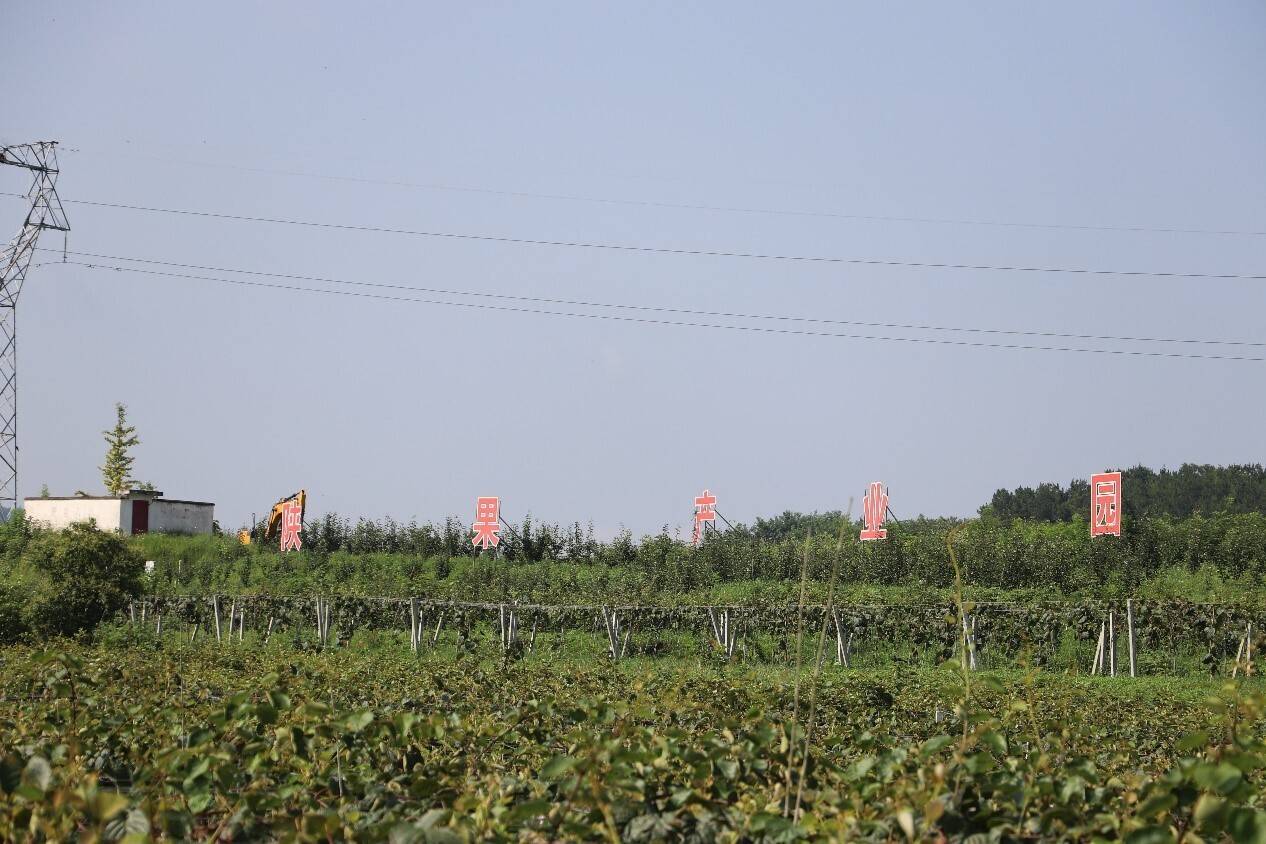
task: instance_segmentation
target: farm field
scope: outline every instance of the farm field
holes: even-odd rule
[[[824,533],[762,538],[737,530],[692,548],[667,535],[599,542],[552,528],[525,529],[496,557],[446,549],[442,529],[362,523],[291,554],[221,536],[124,538],[84,528],[54,534],[11,521],[0,533],[10,578],[1,591],[8,645],[0,647],[0,840],[737,841],[854,840],[1266,840],[1266,684],[1258,673],[1264,622],[1259,515],[1225,515],[1141,524],[1130,542],[1085,543],[1082,525],[914,522],[882,546],[859,546]],[[83,568],[94,558],[116,581]]]
[[[0,578],[0,844],[469,844],[882,842],[886,844],[1266,844],[1266,293],[1266,2],[892,5],[886,3],[501,3],[228,3],[13,3],[0,20],[6,100],[0,138]]]
[[[795,603],[807,553],[809,598],[824,602],[832,564],[838,560],[838,595],[853,602],[916,603],[950,599],[955,578],[944,540],[952,528],[966,590],[976,600],[1094,600],[1136,598],[1266,605],[1266,513],[1217,513],[1178,518],[1165,516],[1131,519],[1123,536],[1090,540],[1085,522],[918,519],[891,524],[886,542],[837,545],[841,514],[787,515],[769,525],[737,526],[694,548],[673,530],[638,538],[627,532],[602,541],[581,525],[561,526],[523,521],[506,538],[497,557],[472,553],[468,527],[454,518],[435,524],[402,524],[389,520],[345,519],[333,514],[310,521],[301,553],[279,554],[275,545],[242,546],[229,536],[186,537],[152,534],[130,540],[137,553],[156,564],[145,590],[160,595],[230,594],[416,596],[462,601],[520,601],[546,603],[712,604]],[[10,550],[28,542],[20,527],[3,531]]]
[[[897,840],[960,837],[1173,840],[1174,833],[1256,842],[1266,837],[1263,772],[1266,697],[1261,679],[1090,678],[1017,671],[963,672],[953,663],[938,669],[826,670],[816,684],[806,663],[797,692],[794,670],[693,659],[628,659],[615,663],[543,650],[513,660],[443,648],[412,654],[399,642],[361,635],[338,648],[297,650],[289,643],[156,641],[116,627],[91,646],[63,643],[47,651],[19,645],[0,651],[0,718],[5,740],[0,838],[79,836],[80,840],[221,839],[436,841],[505,840]]]
[[[695,657],[712,631],[708,607],[731,607],[742,661],[788,666],[803,564],[806,570],[805,595],[813,621],[820,619],[834,568],[832,636],[850,637],[853,664],[877,668],[895,664],[932,668],[950,655],[955,637],[942,620],[953,608],[955,584],[945,536],[953,528],[981,667],[1016,669],[1028,664],[1055,671],[1088,671],[1094,660],[1098,635],[1114,625],[1121,666],[1127,661],[1127,614],[1136,626],[1138,673],[1183,676],[1227,674],[1250,624],[1260,632],[1266,622],[1266,517],[1252,513],[1139,521],[1124,541],[1088,542],[1084,524],[915,521],[893,527],[887,543],[840,543],[826,528],[839,526],[839,515],[771,535],[738,527],[694,549],[667,534],[598,542],[581,529],[524,523],[498,556],[472,556],[461,542],[462,526],[315,519],[307,551],[283,555],[268,547],[243,547],[228,537],[145,536],[133,541],[140,555],[155,561],[144,599],[132,612],[164,615],[168,628],[212,630],[211,595],[221,598],[220,612],[244,611],[247,630],[259,634],[275,625],[278,634],[295,640],[311,634],[315,598],[328,603],[337,635],[350,636],[357,630],[408,631],[410,598],[421,600],[422,624],[442,627],[441,639],[468,638],[471,625],[496,626],[502,606],[516,612],[524,639],[535,629],[550,642],[564,631],[596,658],[603,656],[602,607],[617,607],[633,635],[633,652]],[[789,534],[816,527],[811,540]]]

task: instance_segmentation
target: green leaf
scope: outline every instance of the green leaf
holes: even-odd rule
[[[1234,766],[1243,772],[1249,772],[1257,769],[1266,766],[1266,761],[1263,757],[1256,754],[1241,752],[1227,752],[1222,757],[1222,761]]]
[[[148,836],[151,830],[151,825],[145,813],[138,808],[134,808],[128,812],[125,818],[125,830],[128,835],[141,835]]]
[[[1175,840],[1172,832],[1166,827],[1152,825],[1141,828],[1130,833],[1125,839],[1126,844],[1170,844]]]
[[[1226,825],[1226,831],[1237,844],[1266,844],[1266,812],[1245,807],[1237,807],[1231,812]]]
[[[541,799],[534,799],[515,805],[506,816],[507,823],[514,824],[519,824],[543,815],[547,814],[553,805],[549,800]]]
[[[1080,777],[1074,776],[1070,776],[1065,779],[1057,787],[1057,794],[1061,802],[1066,803],[1072,802],[1074,797],[1080,797],[1084,796],[1085,788],[1085,782]]]
[[[1136,810],[1136,815],[1146,818],[1152,818],[1162,812],[1166,812],[1177,804],[1177,798],[1172,794],[1166,792],[1152,795],[1139,804]]]
[[[1185,735],[1176,743],[1175,748],[1178,753],[1188,753],[1199,748],[1205,747],[1209,741],[1209,736],[1207,732],[1203,731],[1196,731]]]
[[[652,841],[661,841],[670,840],[673,829],[672,816],[667,816],[649,813],[638,816],[628,823],[622,837],[631,841],[647,840]]]
[[[559,755],[554,757],[542,767],[539,777],[542,779],[549,780],[557,779],[574,768],[577,763],[576,759],[572,757],[564,755]]]
[[[107,839],[122,841],[145,841],[149,840],[150,825],[147,816],[140,810],[134,808],[127,812],[118,813],[117,817],[113,817],[105,826],[105,831]]]
[[[212,803],[212,796],[208,787],[202,786],[192,792],[187,792],[186,797],[190,811],[194,814],[199,814],[206,810]]]
[[[947,735],[939,735],[928,739],[922,744],[919,752],[922,757],[927,758],[939,752],[953,743],[954,737]]]
[[[14,792],[15,795],[29,801],[38,802],[44,798],[44,792],[33,785],[23,782]]]
[[[416,716],[408,712],[401,712],[394,715],[392,721],[393,727],[399,737],[407,737],[412,731],[413,727],[417,720]]]
[[[964,762],[964,768],[969,772],[975,775],[983,774],[993,770],[998,766],[991,755],[986,753],[976,753],[967,757]]]
[[[210,766],[210,759],[206,757],[201,757],[195,764],[183,781],[183,788],[187,791],[193,788],[198,778],[202,775],[207,772]]]
[[[749,826],[752,831],[766,833],[766,837],[776,841],[782,834],[788,832],[792,826],[792,821],[777,815],[766,813],[758,813],[752,816]]]
[[[352,732],[356,733],[360,732],[372,722],[374,717],[373,713],[368,710],[363,710],[347,717],[344,721],[345,727]]]
[[[1219,828],[1223,825],[1228,804],[1225,799],[1207,793],[1201,795],[1196,803],[1193,815],[1198,827],[1207,831],[1209,827]]]
[[[1226,763],[1213,764],[1209,763],[1202,763],[1196,767],[1193,778],[1197,785],[1220,794],[1228,794],[1239,784],[1243,776],[1242,772],[1234,766]]]
[[[981,742],[993,752],[996,757],[1002,758],[1006,756],[1008,751],[1008,745],[1005,737],[995,731],[990,730],[981,734],[980,738]]]

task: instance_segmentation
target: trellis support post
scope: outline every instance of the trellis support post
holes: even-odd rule
[[[1129,658],[1129,671],[1132,678],[1137,676],[1136,671],[1136,661],[1135,638],[1134,620],[1132,608],[1132,599],[1127,599],[1127,627]]]

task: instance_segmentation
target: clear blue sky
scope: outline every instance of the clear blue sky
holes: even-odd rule
[[[856,5],[683,4],[453,4],[22,4],[8,9],[0,36],[0,142],[61,139],[64,198],[424,230],[746,252],[1217,273],[1266,274],[1266,236],[895,222],[586,202],[376,183],[383,181],[686,204],[887,216],[1156,228],[1266,231],[1266,4],[1135,3]],[[311,511],[422,520],[472,515],[476,495],[502,495],[505,515],[646,531],[687,519],[692,496],[707,485],[731,521],[793,510],[841,508],[872,479],[888,482],[896,514],[970,514],[999,487],[1084,476],[1107,467],[1262,461],[1266,364],[985,349],[656,326],[354,299],[50,265],[32,271],[20,307],[22,495],[100,490],[101,435],[122,400],[141,434],[136,473],[173,497],[212,500],[229,528],[301,485],[312,493]],[[333,231],[68,205],[70,249],[175,262],[461,290],[851,320],[1079,333],[1265,341],[1266,282],[943,270],[634,253]],[[20,200],[0,196],[0,222],[15,233],[24,211]],[[24,190],[20,172],[3,167],[0,191]],[[1192,347],[1185,351],[1266,354],[1266,348]],[[862,332],[918,337],[961,335],[892,329]],[[1128,346],[1050,339],[1043,344]]]

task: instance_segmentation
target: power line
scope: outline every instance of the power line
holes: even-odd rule
[[[1223,280],[1266,280],[1266,274],[1201,273],[1193,272],[1129,270],[915,261],[828,256],[817,256],[661,247],[597,242],[524,238],[482,234],[433,231],[236,214],[188,209],[176,209],[89,200],[62,200],[67,204],[243,222],[262,223],[324,229],[539,246],[563,247],[640,253],[818,263],[962,270],[971,270],[1104,276]]]
[[[863,327],[1083,340],[1214,345],[1250,347],[1266,347],[1266,342],[1242,340],[1199,339],[1083,334],[1048,331],[945,326],[926,324],[863,321],[784,315],[702,310],[661,306],[616,303],[427,287],[345,279],[165,261],[156,259],[69,250],[41,249],[46,252],[107,260],[194,270],[330,284],[407,291],[441,295],[498,299],[545,304],[664,313],[734,319],[764,320]]]
[[[756,215],[768,215],[860,221],[1058,230],[1239,236],[1266,236],[1266,230],[1212,229],[1208,228],[1048,223],[1041,222],[866,214],[689,203],[604,197],[576,194],[521,191],[460,185],[371,178],[328,174],[297,170],[262,168],[216,162],[208,162],[129,153],[136,157],[174,164],[353,183],[463,193],[598,204]]]
[[[344,296],[375,300],[410,303],[502,312],[576,318],[642,324],[752,332],[764,334],[889,342],[903,342],[986,349],[1041,351],[1155,358],[1256,362],[1266,363],[1266,357],[1240,356],[1124,349],[1105,349],[1025,344],[1010,344],[953,339],[904,337],[842,333],[761,326],[736,325],[674,320],[603,313],[599,314],[551,310],[484,303],[456,302],[344,290],[330,290],[283,284],[189,274],[122,266],[73,261],[49,262],[48,266],[71,265],[93,269],[273,289],[307,293]]]

